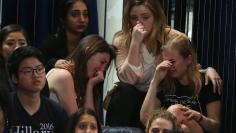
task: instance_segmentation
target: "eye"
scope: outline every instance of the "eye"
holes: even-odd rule
[[[151,129],[151,132],[154,133],[159,133],[160,131],[160,129],[158,128],[155,128]]]
[[[150,16],[144,16],[142,17],[144,21],[145,20],[146,20],[150,18]]]
[[[131,16],[131,21],[138,21],[138,17],[136,16]]]
[[[76,17],[81,15],[80,11],[73,11],[69,14],[73,17]]]
[[[11,47],[15,45],[15,43],[13,42],[7,42],[5,43],[6,45]]]
[[[92,130],[97,130],[97,126],[94,124],[92,124],[91,127]]]
[[[79,129],[83,130],[87,128],[87,125],[84,123],[80,123],[78,126]]]

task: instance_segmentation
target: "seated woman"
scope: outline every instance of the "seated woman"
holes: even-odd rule
[[[213,88],[212,84],[204,85],[204,79],[198,70],[197,65],[197,58],[189,39],[183,34],[176,34],[171,37],[165,46],[162,47],[162,53],[163,61],[156,68],[155,73],[150,85],[146,96],[141,109],[140,116],[143,123],[146,123],[146,115],[151,111],[162,107],[167,108],[172,105],[177,104],[181,104],[185,107],[181,107],[181,111],[183,111],[183,115],[177,115],[177,120],[179,116],[184,116],[188,120],[193,120],[198,123],[204,131],[213,133],[215,132],[219,132],[220,126],[220,110],[221,106],[220,97],[217,93],[213,93]],[[191,127],[190,132],[192,132],[196,129]]]
[[[181,133],[182,131],[179,124],[178,123],[176,117],[168,111],[164,110],[160,109],[162,110],[154,110],[149,117],[148,120],[146,127],[146,133]]]
[[[101,126],[98,118],[96,114],[93,110],[86,108],[79,108],[79,110],[74,113],[70,118],[67,124],[67,133],[82,133],[86,132],[93,133],[101,133]]]
[[[69,115],[71,115],[78,110],[79,107],[84,107],[89,108],[99,113],[100,111],[102,96],[102,87],[105,73],[111,61],[115,55],[114,49],[101,37],[97,35],[89,35],[82,39],[79,44],[76,48],[67,59],[69,61],[73,64],[73,68],[54,68],[50,70],[47,74],[47,78],[49,87],[51,92],[51,98],[56,95],[56,99],[61,103]]]

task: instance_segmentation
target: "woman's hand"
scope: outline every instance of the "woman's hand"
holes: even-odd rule
[[[158,65],[157,66],[155,71],[154,80],[156,83],[158,81],[159,82],[163,80],[166,76],[168,72],[169,69],[171,68],[172,64],[169,60],[166,60],[162,62]]]
[[[93,77],[89,79],[89,82],[88,83],[92,85],[93,86],[94,86],[99,83],[103,81],[104,81],[104,75],[103,71],[97,71]]]
[[[213,89],[214,93],[218,92],[218,94],[221,94],[222,84],[222,80],[219,75],[214,68],[210,67],[208,67],[205,72],[205,84],[207,85],[209,81],[209,79],[210,79],[213,85]]]
[[[137,22],[137,26],[136,24],[133,28],[132,35],[132,39],[136,42],[140,44],[142,44],[142,43],[147,32],[145,28],[141,23]]]
[[[68,70],[70,73],[74,74],[75,69],[74,68],[74,64],[70,61],[62,59],[58,59],[60,60],[57,60],[54,66],[56,67],[54,68],[59,68]]]
[[[195,120],[196,122],[200,122],[201,121],[203,117],[202,114],[194,110],[190,109],[186,107],[182,107],[181,110],[185,112],[183,113],[184,115],[187,119],[188,120]]]

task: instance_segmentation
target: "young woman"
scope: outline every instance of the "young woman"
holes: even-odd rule
[[[84,133],[88,132],[89,133],[101,133],[101,125],[99,121],[98,117],[94,111],[88,108],[84,108],[82,107],[72,115],[68,121],[67,126],[67,133]]]
[[[29,45],[29,40],[26,31],[19,25],[13,24],[3,27],[0,31],[0,55],[2,56],[1,59],[2,61],[7,62],[7,61],[9,57],[17,48],[22,47]],[[3,70],[5,71],[3,76],[5,76],[5,80],[8,87],[10,91],[14,91],[15,89],[15,87],[11,80],[11,79],[8,72],[7,71],[7,67]]]
[[[2,28],[0,32],[0,54],[1,52],[5,60],[7,60],[14,50],[18,48],[23,46],[27,46],[29,43],[28,37],[26,32],[20,25],[13,24],[9,25],[8,25]]]
[[[146,133],[182,133],[182,131],[179,124],[178,123],[176,117],[168,111],[160,109],[161,110],[154,110],[150,115],[148,119],[148,121],[146,127]]]
[[[119,79],[122,83],[122,87],[119,87],[119,89],[122,93],[113,97],[111,101],[107,111],[107,124],[111,126],[139,126],[139,112],[148,88],[155,72],[156,65],[160,63],[161,59],[160,52],[161,48],[172,35],[179,32],[170,28],[166,24],[165,15],[158,0],[129,0],[125,6],[124,15],[123,29],[115,35],[113,40],[113,44],[117,49],[116,63],[117,73]],[[221,79],[214,69],[208,68],[206,73],[210,78],[212,80],[216,87],[220,88]],[[127,84],[125,88],[123,85],[123,82]]]
[[[112,59],[114,58],[115,54],[111,46],[101,37],[97,35],[88,35],[82,39],[75,50],[71,54],[68,59],[72,64],[73,67],[72,70],[69,68],[61,69],[63,68],[54,68],[47,73],[47,78],[52,97],[56,98],[64,107],[69,115],[70,115],[77,111],[79,107],[84,107],[89,108],[99,113],[101,106],[100,106],[102,98],[102,87],[105,73]]]
[[[183,34],[177,34],[172,36],[163,47],[162,50],[163,61],[156,67],[155,72],[146,96],[141,109],[141,119],[145,124],[146,120],[146,115],[151,111],[162,107],[167,108],[176,104],[180,104],[184,107],[180,107],[183,112],[183,115],[176,115],[177,118],[184,116],[188,121],[193,120],[199,124],[203,129],[204,131],[214,133],[219,132],[220,124],[220,110],[221,106],[220,97],[217,93],[213,93],[213,88],[212,84],[204,85],[204,79],[199,70],[197,66],[197,58],[189,39]],[[194,132],[194,128],[190,128],[191,132]]]
[[[48,37],[42,44],[40,48],[46,58],[46,62],[53,58],[64,58],[70,54],[76,47],[78,44],[79,40],[85,36],[89,21],[89,15],[86,2],[83,0],[64,0],[61,4],[60,12],[59,13],[60,21],[60,25],[58,33],[55,34]],[[54,63],[51,64],[54,65],[56,60],[50,60]]]

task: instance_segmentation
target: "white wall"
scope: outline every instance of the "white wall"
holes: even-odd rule
[[[99,34],[104,37],[107,42],[111,44],[112,42],[113,35],[122,28],[122,23],[123,5],[123,0],[101,0],[97,0],[98,10]],[[104,91],[103,96],[105,97],[107,93],[107,91],[111,89],[116,81],[118,81],[118,79],[116,75],[116,71],[114,66],[114,62],[112,62],[111,66],[110,66],[104,81]],[[106,112],[104,110],[104,121],[105,119],[105,114]],[[107,5],[105,5],[105,2],[107,1]],[[106,16],[106,21],[105,18],[105,14]]]

